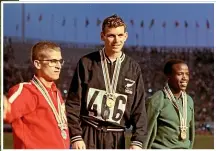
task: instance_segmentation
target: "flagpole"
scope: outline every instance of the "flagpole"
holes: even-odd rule
[[[22,4],[22,41],[24,44],[25,38],[25,4]]]
[[[208,39],[208,35],[209,29],[207,29],[206,36],[206,45],[207,47],[209,43]]]
[[[72,30],[72,36],[73,34],[72,41],[75,41],[76,37],[75,32],[76,32],[75,25],[75,18],[73,18],[73,26],[71,27],[74,27],[70,30]]]
[[[85,22],[86,34],[86,42],[88,42],[88,30],[89,20],[86,16]]]
[[[77,23],[77,18],[75,16],[74,21],[74,30],[75,28],[74,34],[74,38],[76,42],[77,40],[77,34],[78,36],[77,32],[78,34]]]
[[[43,33],[42,32],[42,30],[41,21],[39,21],[39,33]],[[41,36],[37,37],[41,40]],[[40,35],[41,34],[39,34],[39,35]]]
[[[145,46],[145,38],[144,35],[145,37],[144,30],[144,26],[142,29],[142,35],[141,46]]]
[[[155,20],[153,19],[150,21],[149,30],[151,30],[155,23]],[[154,32],[155,29],[153,29],[152,33],[153,31],[152,36],[152,44],[155,43],[155,33],[154,35],[155,30]]]
[[[63,26],[63,30],[64,38],[64,42],[66,42],[66,33],[65,26]]]
[[[132,32],[133,36],[131,37],[134,37],[134,41],[133,39],[134,43],[133,41],[135,47],[136,45],[136,34],[134,29],[134,25],[132,25]]]
[[[54,37],[54,14],[52,14],[51,19],[51,35],[53,39]]]
[[[39,33],[42,33],[42,27],[40,23],[39,29]],[[39,36],[40,41],[41,39],[41,37]]]
[[[155,45],[155,28],[153,26],[153,45]]]
[[[166,27],[164,27],[164,44],[166,47]]]
[[[175,38],[176,42],[175,40],[176,47],[178,44],[178,35],[179,37],[178,33],[179,35],[178,30],[179,22],[177,20],[175,23],[175,28],[174,28],[176,31],[175,30],[176,36],[175,35],[176,39]]]
[[[135,46],[137,46],[138,48],[139,44],[139,37],[138,33],[135,33],[135,36],[136,40],[135,38],[136,42]]]
[[[175,35],[176,39],[175,45],[178,46],[178,35],[179,37],[178,32],[178,27],[176,27],[176,37]]]
[[[134,28],[134,20],[132,19],[130,19],[130,23],[132,28],[132,37],[131,35],[132,39],[132,45],[134,45],[135,47],[136,43],[136,34]]]
[[[18,38],[18,23],[16,26],[16,38]]]
[[[136,35],[134,29],[134,25],[132,25],[132,35],[133,39],[134,43],[133,41],[135,47],[136,45]]]
[[[198,46],[198,27],[196,27],[195,32],[195,46]]]
[[[209,43],[209,39],[208,41],[209,36],[208,35],[210,27],[209,20],[207,18],[206,23],[206,31],[207,29],[206,34],[206,44],[208,47]]]
[[[178,28],[176,26],[175,31],[176,29],[175,33],[176,31],[176,35],[175,38],[176,36],[175,40],[175,44],[177,47],[178,35]]]
[[[187,36],[187,27],[185,27],[185,45],[189,44],[188,43]]]
[[[41,26],[42,19],[42,15],[41,13],[38,19],[39,23],[39,33],[42,33],[42,24]],[[41,39],[40,35],[38,38],[41,40]]]
[[[88,27],[86,27],[86,42],[88,42]]]

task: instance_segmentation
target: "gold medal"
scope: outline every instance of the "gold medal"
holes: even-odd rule
[[[186,138],[186,130],[181,130],[181,137],[184,141]]]
[[[109,96],[106,100],[106,105],[110,108],[112,108],[115,104],[115,100],[113,98],[109,98]]]
[[[110,81],[109,73],[107,65],[107,58],[106,60],[104,49],[100,51],[101,63],[104,79],[106,91],[106,106],[109,108],[113,108],[115,104],[116,98],[115,96],[117,84],[118,82],[119,75],[121,64],[121,59],[119,56],[117,59],[113,74],[112,81]]]

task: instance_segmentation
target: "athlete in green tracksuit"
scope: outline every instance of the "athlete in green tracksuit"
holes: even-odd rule
[[[163,89],[158,91],[146,101],[146,107],[148,119],[148,135],[146,140],[144,144],[144,148],[153,149],[162,149],[166,148],[175,149],[189,149],[193,147],[194,139],[195,135],[194,112],[194,107],[192,98],[185,92],[187,85],[189,81],[189,73],[188,66],[181,60],[171,60],[166,63],[164,68],[164,72],[167,77],[167,83]]]

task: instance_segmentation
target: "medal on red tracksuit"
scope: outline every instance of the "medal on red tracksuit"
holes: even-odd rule
[[[57,111],[49,94],[46,89],[43,85],[37,78],[35,75],[32,80],[33,83],[38,89],[42,94],[47,102],[51,108],[53,112],[57,122],[59,129],[60,129],[62,138],[66,140],[67,138],[67,132],[66,134],[67,126],[67,121],[65,113],[65,109],[64,102],[61,106],[61,102],[57,91],[57,96],[58,108],[59,114]]]

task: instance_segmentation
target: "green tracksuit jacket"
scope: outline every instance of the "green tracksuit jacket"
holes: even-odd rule
[[[194,112],[194,107],[192,98],[188,95],[187,96],[187,102],[188,100],[187,109],[187,136],[186,140],[182,140],[180,137],[180,130],[179,125],[180,127],[179,113],[169,100],[165,93],[161,90],[159,90],[152,96],[146,101],[146,106],[148,121],[148,134],[147,139],[146,139],[144,144],[144,148],[153,149],[157,149],[155,148],[162,149],[168,148],[171,149],[192,149],[194,141],[195,133]],[[182,108],[182,101],[181,97],[177,101],[177,105]]]

